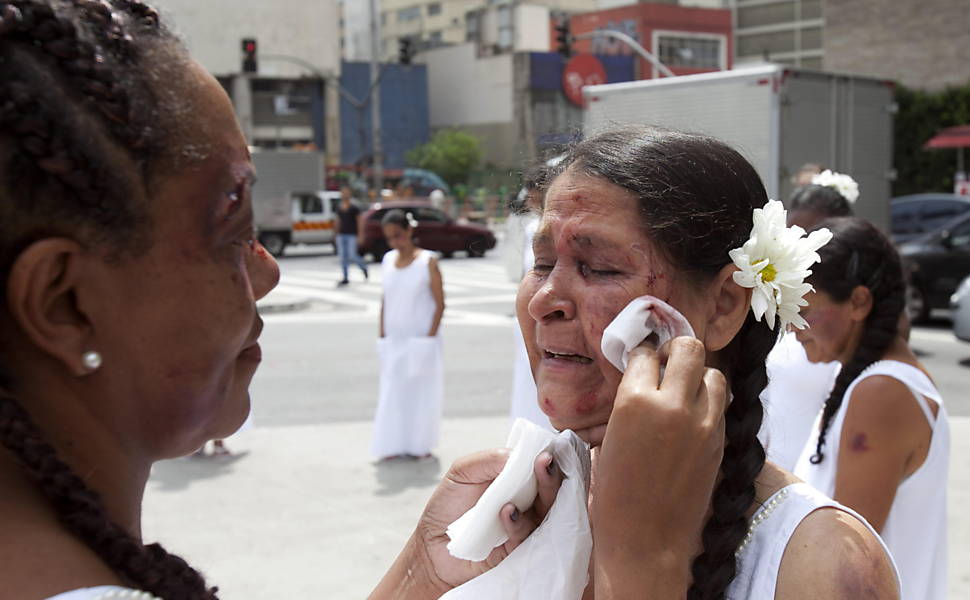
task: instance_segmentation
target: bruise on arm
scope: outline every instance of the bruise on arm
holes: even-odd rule
[[[890,558],[877,538],[856,518],[837,508],[822,508],[808,515],[796,529],[785,550],[779,571],[775,596],[775,600],[814,600],[820,598],[839,600],[899,600],[897,577]]]

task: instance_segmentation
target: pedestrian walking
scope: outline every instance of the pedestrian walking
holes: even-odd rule
[[[370,278],[365,261],[359,255],[357,250],[363,231],[362,212],[353,202],[352,194],[349,187],[343,186],[340,191],[341,195],[341,200],[337,210],[338,223],[337,244],[338,252],[340,256],[342,273],[342,280],[337,283],[338,287],[349,285],[349,266],[352,261],[360,268],[366,281]]]
[[[890,241],[875,226],[859,218],[830,219],[820,224],[833,232],[833,240],[819,251],[821,260],[808,280],[816,289],[806,297],[805,319],[812,327],[796,332],[811,362],[837,361],[843,366],[794,470],[796,475],[837,501],[859,512],[881,533],[899,568],[902,600],[941,600],[947,596],[946,500],[950,434],[946,406],[925,368],[918,360],[898,326],[905,303],[905,282],[899,256]]]
[[[411,217],[397,208],[388,212],[382,220],[382,229],[390,250],[384,257],[382,263],[383,298],[379,325],[378,356],[380,365],[379,398],[375,419],[372,453],[378,460],[401,456],[427,457],[438,442],[441,416],[444,378],[442,351],[439,329],[445,306],[442,278],[435,253],[414,245]]]

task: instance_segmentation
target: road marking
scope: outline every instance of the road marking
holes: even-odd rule
[[[952,331],[943,331],[930,329],[916,328],[912,328],[910,336],[911,341],[953,342],[961,342],[955,336]]]

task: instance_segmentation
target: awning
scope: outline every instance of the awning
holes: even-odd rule
[[[925,144],[924,148],[928,149],[933,148],[955,148],[970,147],[970,125],[962,125],[944,129],[940,131]]]

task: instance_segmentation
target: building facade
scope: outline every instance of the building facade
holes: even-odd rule
[[[676,75],[683,75],[730,69],[733,63],[732,15],[730,10],[705,8],[651,2],[634,4],[617,8],[573,16],[569,18],[570,29],[573,35],[579,36],[607,30],[619,32],[631,37],[668,67]],[[634,50],[621,41],[606,37],[579,40],[573,45],[576,51],[604,55],[636,56]],[[657,68],[649,61],[638,57],[638,79],[649,79],[659,76]]]
[[[950,85],[965,85],[970,83],[970,4],[965,0],[896,0],[889,2],[882,0],[825,0],[825,14],[824,65],[827,70],[864,74],[895,80],[909,87],[938,90]]]
[[[736,49],[736,60],[739,66],[746,63],[767,61],[817,69],[823,68],[825,54],[823,41],[825,25],[824,0],[733,0],[734,30]]]

